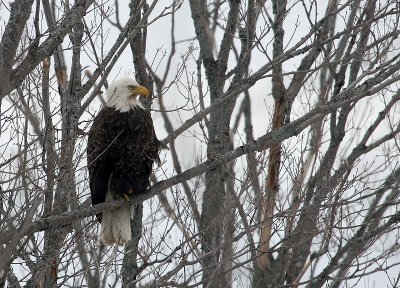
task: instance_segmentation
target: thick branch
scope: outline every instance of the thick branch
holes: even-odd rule
[[[8,22],[5,28],[0,45],[0,102],[3,97],[11,91],[9,83],[10,79],[14,78],[9,77],[14,61],[15,56],[26,22],[30,16],[33,0],[19,0],[21,1],[16,1],[10,4],[11,10],[10,17]]]
[[[66,13],[65,17],[56,28],[52,31],[47,39],[36,49],[31,49],[26,56],[22,63],[12,71],[9,78],[10,80],[9,85],[6,85],[3,91],[1,91],[0,96],[9,93],[19,85],[23,80],[40,62],[53,53],[54,49],[62,42],[74,23],[73,19],[78,15],[81,17],[85,16],[86,11],[93,1],[94,0],[78,0],[70,10]]]

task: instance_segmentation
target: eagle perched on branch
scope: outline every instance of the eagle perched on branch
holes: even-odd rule
[[[148,96],[149,92],[145,87],[139,85],[135,79],[123,78],[112,83],[107,90],[107,103],[96,116],[89,132],[87,148],[87,158],[90,181],[91,196],[93,205],[114,199],[125,198],[128,202],[131,195],[144,193],[150,185],[149,178],[154,161],[159,162],[159,151],[160,143],[156,136],[150,112],[144,108],[140,101],[138,96]],[[121,245],[131,239],[131,231],[130,220],[132,207],[122,207],[96,216],[101,223],[100,238],[104,243],[111,245],[116,244]]]

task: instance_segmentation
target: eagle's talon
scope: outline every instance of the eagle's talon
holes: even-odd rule
[[[129,203],[130,201],[130,199],[128,195],[124,193],[123,196],[125,200]]]

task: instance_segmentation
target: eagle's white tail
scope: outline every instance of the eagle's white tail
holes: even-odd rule
[[[131,209],[128,205],[114,210],[103,213],[102,217],[100,233],[100,240],[106,244],[111,245],[115,244],[122,245],[131,239],[131,229],[130,225]],[[106,201],[111,200],[112,198],[109,192],[107,192]]]

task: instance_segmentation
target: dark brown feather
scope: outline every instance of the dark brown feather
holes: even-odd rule
[[[88,136],[87,157],[90,181],[90,187],[92,198],[92,204],[94,205],[105,201],[109,183],[114,198],[137,193],[144,193],[149,185],[149,178],[154,161],[159,161],[159,151],[160,143],[157,138],[155,133],[151,116],[149,111],[139,108],[134,109],[127,112],[120,112],[111,107],[104,106],[94,120]],[[101,222],[101,214],[96,216]]]

